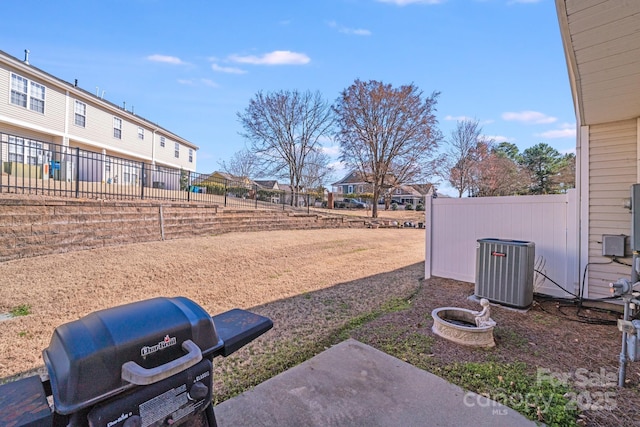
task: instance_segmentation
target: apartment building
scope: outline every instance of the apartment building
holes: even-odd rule
[[[166,171],[195,171],[197,146],[162,127],[102,98],[77,86],[77,82],[69,83],[29,64],[29,53],[25,50],[24,60],[0,51],[0,159],[2,163],[2,172],[10,174],[29,168],[29,176],[49,176],[53,179],[89,181],[151,186],[157,183],[169,186],[179,185],[159,181]]]

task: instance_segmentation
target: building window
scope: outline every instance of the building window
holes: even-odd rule
[[[179,143],[176,142],[175,145],[174,157],[177,158],[179,158]]]
[[[138,138],[142,140],[144,140],[144,129],[141,127],[139,127],[138,130]]]
[[[30,109],[37,112],[44,114],[45,92],[45,87],[35,82],[31,81],[30,86],[31,91],[30,96]]]
[[[352,194],[353,192],[353,187],[354,186],[350,185],[348,187],[348,194]]]
[[[27,80],[22,77],[15,74],[11,74],[11,103],[26,108],[27,104],[27,90],[28,86],[27,84]]]
[[[166,137],[162,136],[160,138],[160,147],[165,147],[165,138]]]
[[[8,143],[8,158],[9,162],[14,162],[35,165],[43,163],[44,159],[43,144],[42,142],[11,136],[9,136]]]
[[[188,159],[189,163],[193,163],[193,150],[191,149],[189,149],[189,155]]]
[[[76,100],[75,103],[75,123],[76,125],[84,128],[86,124],[86,104]]]
[[[42,113],[44,113],[45,96],[45,86],[39,84],[35,82],[30,81],[23,77],[12,73],[11,76],[11,103],[18,106],[26,108],[28,104],[30,110]],[[27,100],[29,101],[27,105]]]
[[[122,139],[122,121],[120,118],[114,117],[113,120],[113,134],[114,138],[121,139]]]

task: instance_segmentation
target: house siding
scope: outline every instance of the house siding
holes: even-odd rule
[[[631,212],[623,206],[624,200],[630,197],[630,188],[637,180],[636,152],[637,140],[637,123],[636,119],[589,126],[589,229],[588,248],[588,298],[601,298],[610,296],[609,284],[621,277],[629,277],[629,267],[616,263],[610,263],[610,259],[602,256],[602,235],[607,234],[630,236]]]
[[[65,94],[56,87],[30,75],[10,67],[2,67],[0,70],[0,103],[7,106],[2,109],[2,114],[12,120],[27,122],[40,127],[48,129],[51,132],[64,133]],[[29,102],[27,99],[27,107],[18,106],[11,103],[11,75],[12,73],[39,84],[45,87],[44,113],[37,112],[29,109]]]

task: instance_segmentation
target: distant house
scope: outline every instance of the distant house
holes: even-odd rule
[[[283,203],[287,205],[302,206],[306,206],[307,201],[306,190],[305,188],[299,188],[296,193],[291,185],[279,183],[278,188],[283,192],[282,196],[284,197]],[[295,198],[292,204],[292,199],[295,194]]]
[[[411,204],[415,206],[420,203],[424,203],[425,196],[431,191],[433,187],[432,184],[411,184],[409,185],[401,185],[395,188],[391,192],[391,203],[395,202],[399,204]]]
[[[252,193],[255,193],[255,183],[247,177],[240,177],[224,172],[216,171],[208,175],[201,175],[191,182],[192,187],[197,187],[195,192],[213,192],[217,194],[227,193],[229,195],[234,195],[238,197],[253,197]]]
[[[365,181],[361,173],[355,170],[352,170],[342,179],[332,184],[332,190],[336,195],[336,197],[343,197],[348,194],[355,194],[370,193],[373,191],[372,184]]]
[[[397,184],[394,176],[389,176],[387,180],[389,187],[385,189],[385,194],[381,194],[381,199],[378,203],[383,204],[385,195],[390,203],[404,204],[409,203],[415,205],[422,201],[432,188],[432,184]],[[342,179],[332,184],[332,189],[338,199],[348,194],[354,195],[373,192],[373,185],[362,177],[361,173],[355,170],[350,172]]]
[[[275,180],[254,180],[255,184],[257,184],[259,189],[270,190],[280,190],[278,182]]]

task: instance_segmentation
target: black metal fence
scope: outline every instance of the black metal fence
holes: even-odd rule
[[[213,174],[203,174],[181,169],[176,169],[91,151],[0,133],[0,193],[9,193],[109,200],[163,200],[179,202],[195,202],[230,207],[273,209],[283,209],[287,207],[308,208],[316,203],[316,198],[308,193],[264,188],[249,180],[232,180]]]

